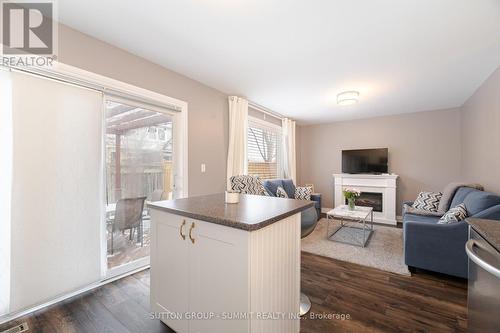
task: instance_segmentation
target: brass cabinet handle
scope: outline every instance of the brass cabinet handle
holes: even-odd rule
[[[182,239],[185,240],[186,238],[185,234],[183,234],[183,227],[184,227],[186,223],[186,219],[185,221],[184,219],[180,227],[179,232]]]
[[[192,231],[195,226],[195,223],[192,223],[189,230],[189,237],[192,243],[194,244],[195,243],[195,239],[192,236]]]

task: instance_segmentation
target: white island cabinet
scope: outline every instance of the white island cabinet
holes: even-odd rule
[[[152,224],[151,253],[151,302],[152,310],[158,318],[178,333],[189,332],[277,332],[299,332],[300,266],[300,211],[309,207],[309,202],[277,198],[243,195],[239,204],[225,204],[223,194],[150,203]]]

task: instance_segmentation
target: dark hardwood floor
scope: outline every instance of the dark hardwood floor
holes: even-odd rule
[[[457,279],[425,272],[418,272],[411,277],[402,276],[370,268],[307,253],[302,253],[302,291],[309,295],[313,303],[311,312],[301,322],[301,332],[458,332],[464,332],[466,328],[466,306],[467,288],[465,280]],[[95,290],[6,324],[0,325],[0,332],[18,323],[27,322],[30,328],[29,332],[173,332],[158,320],[150,320],[149,307],[149,269],[114,282]]]
[[[313,304],[311,312],[301,323],[301,332],[466,332],[467,285],[465,280],[419,271],[411,277],[404,276],[302,252],[302,291],[309,295]],[[313,320],[308,318],[315,313],[326,314],[330,313],[349,314],[350,320],[333,319]]]
[[[105,285],[99,288],[37,312],[9,323],[0,325],[0,332],[12,326],[26,321],[31,332],[118,332],[122,333],[133,332],[174,332],[158,320],[151,320],[149,310],[149,269]]]

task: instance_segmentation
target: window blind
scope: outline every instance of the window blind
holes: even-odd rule
[[[101,270],[103,202],[102,141],[102,96],[100,92],[52,80],[17,72],[10,72],[12,110],[0,110],[12,114],[12,160],[11,219],[1,223],[10,223],[11,250],[10,267],[10,297],[9,312],[16,312],[45,302],[101,280]]]
[[[248,123],[247,140],[247,148],[248,170],[249,175],[259,176],[262,179],[273,179],[282,177],[282,132],[281,127],[253,117],[249,117]]]

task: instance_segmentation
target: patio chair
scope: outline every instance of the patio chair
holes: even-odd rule
[[[113,254],[113,235],[115,230],[123,231],[128,229],[130,232],[129,238],[133,239],[133,231],[137,228],[137,241],[141,243],[141,248],[143,245],[143,240],[142,219],[144,204],[146,197],[140,197],[136,198],[119,199],[117,203],[114,217],[111,224],[111,254]]]
[[[164,190],[162,189],[156,189],[158,190],[154,190],[151,194],[151,202],[154,202],[164,200],[166,199],[166,194]]]

